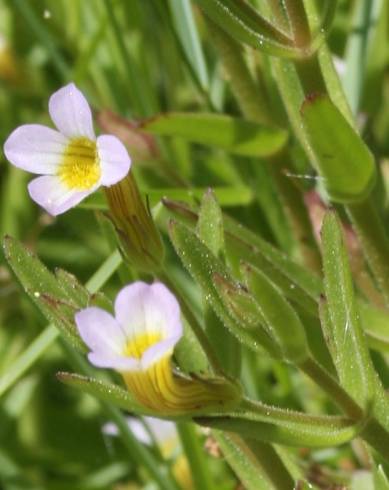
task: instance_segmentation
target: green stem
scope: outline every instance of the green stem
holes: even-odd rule
[[[230,83],[233,92],[244,115],[250,120],[269,125],[274,125],[274,121],[268,101],[264,95],[264,91],[259,89],[252,76],[244,59],[242,46],[227,34],[209,18],[205,17],[206,23],[213,42],[217,50]]]
[[[285,171],[291,169],[290,157],[285,151],[273,157],[268,167],[275,181],[284,210],[291,225],[295,239],[299,245],[301,259],[306,266],[310,269],[317,272],[321,272],[321,258],[317,244],[313,232],[309,216],[300,191],[290,182],[290,178],[285,173]]]
[[[322,75],[320,64],[316,54],[311,57],[305,59],[299,60],[295,62],[295,66],[303,89],[306,96],[313,94],[320,93],[327,93],[327,89],[325,81]]]
[[[351,418],[355,420],[359,420],[364,417],[364,412],[331,375],[325,371],[313,358],[309,358],[298,366],[298,367],[318,385],[325,391],[338,406],[343,411]]]
[[[0,397],[39,359],[54,342],[60,332],[53,326],[49,324],[34,340],[17,358],[1,377],[0,384]]]
[[[177,429],[190,466],[195,489],[200,490],[215,490],[216,486],[213,484],[212,479],[206,459],[198,435],[195,430],[195,426],[191,423],[181,422],[177,424]]]
[[[379,287],[382,292],[386,302],[389,306],[389,240],[377,210],[370,197],[360,203],[350,204],[347,207],[347,211],[359,237],[367,261],[377,281]]]
[[[311,39],[310,29],[309,27],[308,18],[305,9],[303,0],[282,0],[288,17],[294,40],[296,46],[300,48],[304,48],[309,46]]]

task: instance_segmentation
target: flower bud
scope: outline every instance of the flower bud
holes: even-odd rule
[[[115,227],[119,239],[121,252],[126,260],[137,269],[144,272],[153,273],[161,268],[164,257],[164,247],[159,233],[153,221],[149,208],[145,204],[141,196],[134,178],[130,172],[123,180],[112,186],[104,188],[110,211],[110,218]]]

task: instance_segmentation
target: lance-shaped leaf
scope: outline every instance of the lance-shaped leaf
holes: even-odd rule
[[[298,56],[298,51],[293,46],[293,40],[261,16],[255,9],[245,2],[233,0],[196,0],[208,17],[235,39],[239,41],[247,44],[254,48],[273,55],[284,57],[293,58]]]
[[[343,417],[330,417],[310,416],[301,414],[301,421],[291,420],[281,424],[231,416],[211,417],[204,417],[194,419],[202,425],[221,430],[236,433],[246,438],[254,439],[266,442],[298,447],[306,447],[317,448],[330,447],[346,443],[357,437],[361,429],[361,425]]]
[[[261,346],[263,347],[274,356],[279,356],[279,350],[277,346],[265,330],[259,327],[254,330],[250,329],[246,329],[235,320],[228,312],[215,287],[214,280],[214,275],[217,274],[222,277],[227,281],[234,282],[228,270],[220,260],[216,258],[201,240],[192,232],[186,227],[176,222],[170,222],[170,236],[175,249],[177,253],[180,257],[184,265],[201,288],[203,293],[210,304],[225,326],[242,342],[252,349],[257,350],[261,352]]]
[[[296,312],[284,297],[281,291],[259,270],[247,264],[243,264],[242,269],[247,285],[248,289],[252,294],[265,320],[268,329],[273,337],[277,342],[284,354],[285,358],[297,364],[301,363],[309,357],[309,349],[304,328]]]
[[[225,115],[201,113],[166,113],[143,122],[141,127],[146,131],[156,134],[167,136],[178,136],[195,143],[221,148],[238,155],[264,157],[269,156],[279,151],[286,144],[288,136],[286,130],[265,127],[257,123]]]
[[[306,99],[301,109],[301,115],[303,126],[314,154],[318,172],[323,179],[323,184],[331,199],[336,202],[354,202],[362,200],[371,190],[375,182],[376,174],[374,159],[369,149],[327,95],[313,95]]]
[[[213,346],[221,364],[227,373],[232,376],[238,376],[240,371],[241,358],[240,345],[236,338],[225,328],[221,320],[215,313],[212,307],[204,298],[205,302],[204,309],[204,317],[207,336]],[[197,233],[199,237],[210,250],[215,257],[222,259],[224,252],[224,238],[223,221],[221,209],[211,189],[204,194],[200,207],[199,218],[197,225]]]
[[[46,268],[38,258],[21,243],[10,237],[6,237],[4,241],[4,252],[7,260],[19,281],[28,295],[41,311],[48,321],[53,323],[78,350],[85,352],[85,347],[79,336],[74,323],[74,315],[77,310],[88,306],[90,296],[84,287],[78,284],[75,277],[63,271],[57,271],[57,277]]]
[[[325,336],[336,367],[341,384],[355,400],[366,406],[372,402],[375,395],[376,377],[369,354],[365,337],[360,324],[359,314],[356,303],[353,284],[346,250],[342,234],[341,227],[335,212],[329,212],[325,217],[322,229],[322,237],[325,292],[327,303],[322,305],[322,324],[325,331]]]

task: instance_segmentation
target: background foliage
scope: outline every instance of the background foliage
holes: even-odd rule
[[[0,138],[2,142],[17,125],[32,122],[48,124],[47,102],[51,93],[72,79],[94,107],[98,129],[120,133],[134,160],[133,170],[141,190],[147,194],[165,243],[170,280],[186,294],[195,317],[214,325],[213,335],[220,339],[211,308],[203,302],[204,296],[223,293],[199,288],[184,269],[180,258],[202,287],[208,279],[185,263],[185,254],[197,249],[199,261],[205,260],[195,239],[181,234],[178,224],[171,232],[174,248],[167,234],[167,216],[185,216],[184,208],[165,210],[160,198],[183,201],[195,209],[210,186],[226,216],[223,229],[271,255],[258,266],[280,289],[287,300],[279,308],[293,304],[306,325],[318,325],[316,300],[322,290],[318,234],[327,201],[318,199],[324,183],[311,167],[298,139],[299,126],[285,100],[294,101],[287,63],[246,48],[242,57],[253,85],[253,98],[239,99],[241,77],[235,80],[220,47],[220,32],[216,26],[210,27],[198,5],[185,0],[0,0]],[[102,424],[113,419],[120,425],[119,413],[100,405],[95,399],[58,382],[54,372],[75,370],[71,352],[20,288],[4,261],[0,266],[0,484],[5,490],[143,488],[159,488],[145,461],[151,453],[160,477],[170,473],[170,463],[162,460],[155,447],[142,454],[142,445],[103,435]],[[77,208],[56,219],[41,212],[30,200],[25,189],[30,176],[8,164],[1,153],[0,236],[10,235],[28,245],[51,270],[58,267],[71,272],[94,293],[101,288],[111,300],[121,285],[140,276],[122,264],[102,211],[106,210],[102,194],[96,194]],[[338,106],[355,124],[374,155],[379,171],[372,198],[387,229],[388,221],[389,101],[388,52],[389,7],[385,1],[343,0],[339,1],[328,45],[335,60],[350,110],[343,109],[341,97]],[[344,346],[344,316],[355,308],[356,323],[362,315],[374,366],[386,388],[389,383],[389,372],[386,361],[389,344],[389,323],[382,298],[363,259],[361,249],[342,206],[336,206],[344,224],[351,269],[364,305],[355,307],[353,293],[347,291],[339,307],[336,286],[350,280],[335,218],[327,223],[327,251],[324,255],[325,285],[330,310],[336,312],[333,328],[323,334],[331,338],[337,355],[333,366],[319,329],[307,331],[310,348],[323,365],[342,370],[342,384],[351,395],[361,396],[357,366],[346,370],[352,352],[360,352],[358,338]],[[351,443],[323,448],[264,446],[258,440],[246,449],[272,462],[272,451],[277,451],[294,480],[308,480],[317,488],[388,488],[382,458],[375,459],[360,438]],[[332,399],[292,365],[243,347],[240,379],[248,396],[268,404],[316,414],[338,414]],[[206,481],[195,481],[197,488],[238,488],[239,481],[225,461],[225,457],[241,464],[233,438],[216,440],[208,432],[194,432],[192,424],[180,428],[182,445],[191,459],[197,453]],[[342,166],[355,144],[336,147],[336,132],[326,106],[313,115],[309,128],[313,150],[320,154],[333,150]],[[217,231],[200,222],[197,234],[222,261],[230,249],[228,264],[239,279],[239,263],[232,264],[234,255],[252,262],[259,259],[250,247],[245,249],[240,242],[217,242]],[[329,192],[335,202],[343,202],[357,176],[348,168]],[[283,255],[272,256],[261,238],[307,269],[290,266],[288,280],[277,276]],[[247,488],[286,488],[281,481],[260,481],[260,474],[246,467]],[[255,284],[262,299],[271,287],[259,276]],[[111,112],[137,123],[135,130],[114,117]],[[287,167],[279,156],[280,148],[288,149]],[[362,180],[370,169],[364,158],[361,166]],[[212,226],[222,218],[211,208]],[[357,146],[355,156],[364,156],[365,147]],[[363,375],[367,360],[366,350],[360,368]],[[343,278],[336,274],[343,265],[347,269]],[[222,359],[234,374],[233,361]],[[282,73],[289,90],[282,93]],[[232,217],[247,228],[239,231]]]

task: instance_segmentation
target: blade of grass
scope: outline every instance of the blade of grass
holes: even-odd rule
[[[214,486],[207,462],[203,451],[201,445],[198,435],[196,433],[194,424],[181,422],[177,424],[177,429],[190,466],[195,488],[200,490],[216,490],[216,487]]]
[[[357,114],[361,99],[365,76],[369,41],[374,30],[377,24],[377,18],[382,4],[382,0],[361,0],[355,4],[355,12],[350,34],[348,40],[345,59],[346,65],[346,71],[342,81],[353,114]]]
[[[190,67],[193,72],[198,84],[206,94],[209,90],[209,83],[208,72],[198,34],[197,27],[194,21],[191,5],[189,0],[168,0],[174,28],[183,50],[185,56]]]

